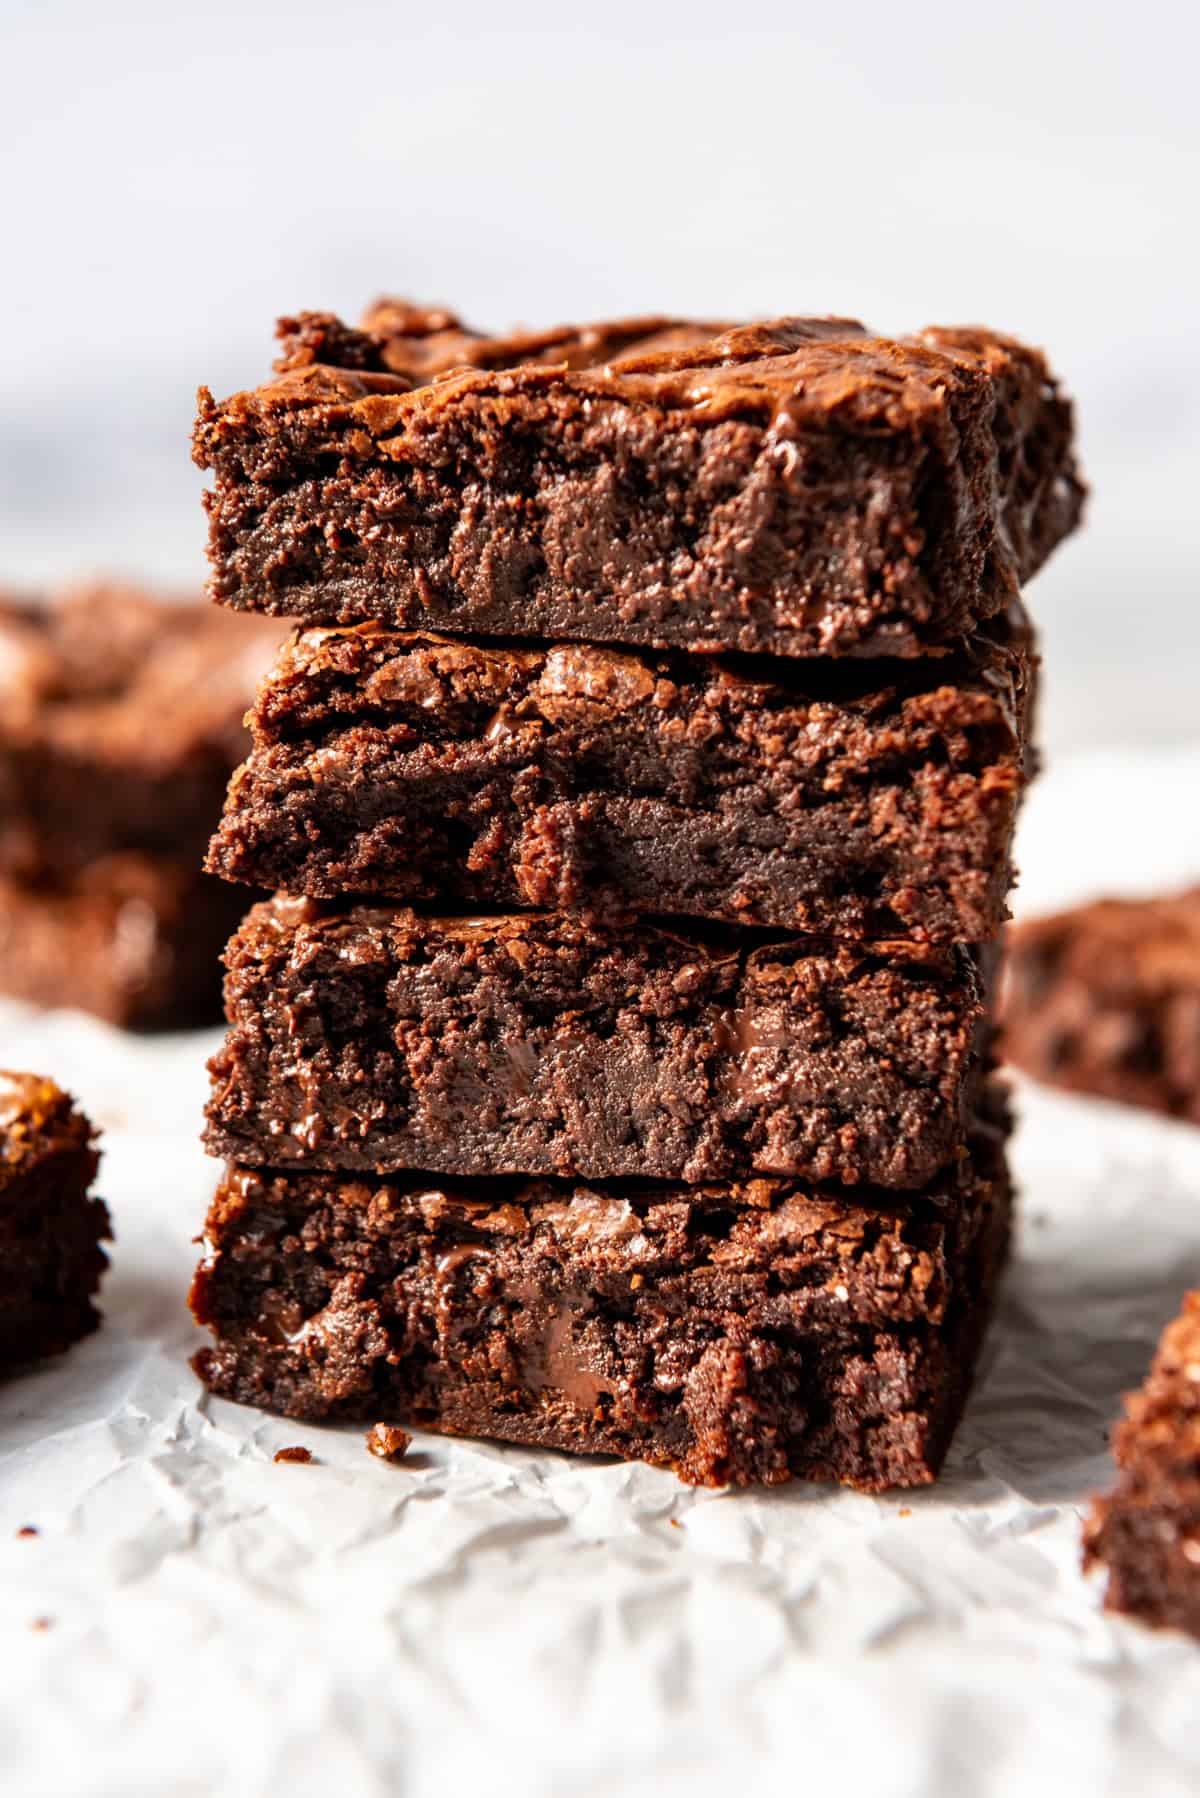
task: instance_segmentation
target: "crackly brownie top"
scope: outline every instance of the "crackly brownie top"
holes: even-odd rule
[[[77,1110],[71,1097],[49,1078],[29,1073],[0,1070],[0,1202],[7,1196],[9,1189],[41,1161],[56,1153],[87,1151],[95,1134],[88,1120]]]
[[[465,326],[455,314],[386,298],[368,310],[360,327],[350,327],[331,313],[305,312],[279,322],[282,346],[277,379],[255,396],[266,403],[414,397],[377,422],[391,429],[415,411],[433,412],[467,392],[562,390],[670,410],[696,410],[709,419],[735,414],[831,421],[907,432],[931,417],[943,418],[947,393],[964,392],[983,398],[988,387],[1020,371],[1021,381],[1054,387],[1042,354],[987,329],[930,327],[901,339],[876,336],[855,319],[799,316],[735,325],[649,317],[490,338]]]
[[[131,760],[163,766],[197,751],[214,750],[233,766],[244,749],[243,717],[282,630],[276,621],[239,618],[202,602],[173,603],[126,586],[100,585],[70,589],[43,605],[0,596],[0,737],[10,743],[35,742],[92,759]]]
[[[946,653],[905,660],[795,660],[728,655],[690,657],[681,652],[640,651],[580,642],[525,644],[387,627],[377,621],[303,629],[283,644],[249,718],[256,742],[272,742],[331,717],[320,713],[322,695],[340,718],[376,720],[390,711],[419,713],[426,735],[494,707],[491,722],[478,728],[499,737],[538,719],[552,726],[573,719],[615,723],[644,707],[662,721],[694,704],[716,711],[751,712],[766,726],[772,715],[784,710],[808,717],[813,732],[835,711],[839,717],[861,716],[864,730],[903,711],[906,701],[953,690],[986,701],[1015,744],[1021,740],[1020,708],[1035,653],[1029,619],[1016,600],[1004,616]]]

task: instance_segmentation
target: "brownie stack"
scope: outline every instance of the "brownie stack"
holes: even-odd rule
[[[227,1160],[192,1301],[217,1340],[196,1362],[213,1390],[301,1417],[375,1418],[664,1464],[695,1483],[829,1477],[873,1490],[933,1478],[965,1397],[1010,1231],[1003,1103],[988,1080],[991,988],[1015,815],[1028,770],[1033,644],[1017,593],[1080,515],[1069,410],[1039,354],[982,331],[933,330],[893,342],[846,321],[794,319],[738,328],[654,320],[498,340],[473,335],[450,316],[387,302],[355,330],[326,314],[284,321],[277,379],[218,405],[202,393],[197,458],[209,470],[213,593],[222,604],[303,621],[257,697],[251,758],[234,779],[210,869],[280,894],[252,911],[227,951],[227,1040],[214,1060],[207,1144]]]

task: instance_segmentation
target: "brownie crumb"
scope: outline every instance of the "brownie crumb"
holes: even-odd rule
[[[309,1464],[314,1460],[310,1450],[302,1446],[294,1445],[279,1449],[273,1457],[275,1464],[288,1463]]]
[[[403,1459],[411,1444],[411,1435],[401,1427],[380,1422],[372,1426],[365,1438],[368,1451],[375,1457],[391,1462]]]
[[[39,1536],[40,1532],[36,1526],[28,1525],[20,1527],[16,1533],[19,1538],[26,1538]]]

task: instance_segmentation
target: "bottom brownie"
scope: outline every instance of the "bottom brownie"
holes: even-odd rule
[[[70,1007],[91,1013],[119,1027],[139,1031],[182,1029],[215,1023],[221,1016],[221,952],[247,905],[245,898],[213,878],[166,861],[126,853],[95,863],[68,885],[42,886],[0,878],[0,993],[48,1008]]]
[[[99,1319],[92,1300],[107,1262],[100,1243],[109,1237],[109,1217],[103,1202],[87,1195],[99,1162],[89,1122],[53,1082],[29,1074],[0,1073],[0,1371],[60,1350],[96,1327]]]
[[[1183,1629],[1200,1639],[1200,1294],[1199,1290],[1186,1296],[1183,1312],[1165,1331],[1145,1385],[1126,1400],[1126,1415],[1113,1436],[1120,1477],[1111,1496],[1096,1501],[1085,1529],[1085,1567],[1107,1567],[1106,1608],[1132,1615],[1151,1625]]]
[[[556,1449],[643,1459],[704,1485],[828,1478],[871,1491],[933,1480],[961,1411],[1008,1242],[1011,1204],[1001,1128],[979,1126],[968,1157],[902,1206],[880,1191],[858,1205],[834,1190],[778,1179],[715,1187],[496,1180],[457,1183],[227,1169],[207,1219],[208,1254],[194,1278],[192,1310],[217,1338],[193,1363],[215,1393],[305,1419],[372,1418]]]

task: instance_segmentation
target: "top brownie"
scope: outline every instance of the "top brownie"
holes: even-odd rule
[[[220,810],[227,780],[247,748],[243,717],[281,632],[277,625],[231,619],[202,603],[167,603],[127,588],[103,586],[73,590],[45,606],[0,599],[0,874],[27,880],[69,879],[85,867],[111,854],[137,852],[198,865]]]
[[[931,328],[907,339],[876,338],[852,320],[791,318],[735,327],[654,319],[493,339],[466,330],[454,316],[390,301],[375,306],[357,330],[324,313],[281,321],[283,352],[274,381],[219,403],[202,389],[194,454],[215,476],[208,503],[213,596],[227,605],[331,624],[374,618],[391,626],[608,641],[633,645],[791,655],[913,655],[964,634],[1000,610],[1079,520],[1083,491],[1072,454],[1072,414],[1039,352],[984,330]]]

